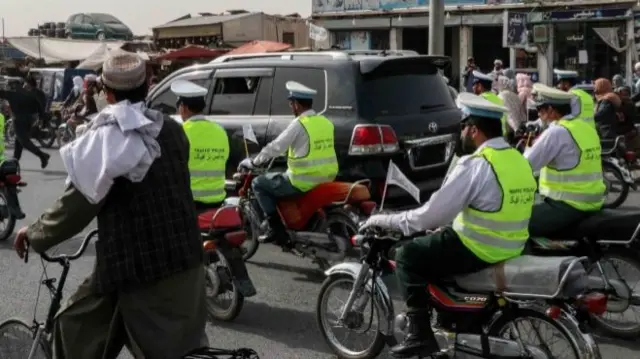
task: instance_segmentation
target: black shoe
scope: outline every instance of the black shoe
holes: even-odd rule
[[[406,313],[409,320],[409,328],[403,342],[395,346],[390,349],[390,354],[395,358],[430,357],[439,357],[439,347],[434,334],[431,328],[430,317],[430,311],[425,309],[421,311]]]
[[[266,221],[268,225],[263,227],[267,227],[262,235],[258,238],[260,242],[266,243],[270,243],[275,242],[280,245],[285,244],[289,242],[288,235],[284,226],[281,220],[278,215],[267,217]]]
[[[50,155],[45,153],[45,155],[44,153],[40,159],[41,161],[41,168],[44,169],[48,166],[49,161],[50,157]]]

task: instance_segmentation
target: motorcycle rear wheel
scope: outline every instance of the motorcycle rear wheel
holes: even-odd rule
[[[618,279],[622,274],[618,276],[616,271],[608,271],[607,268],[616,267],[613,262],[622,262],[633,268],[638,273],[640,273],[640,260],[637,260],[638,252],[633,250],[629,253],[628,249],[624,251],[610,248],[605,252],[601,261],[606,273],[610,279]],[[609,322],[604,318],[609,314],[613,314],[607,310],[602,317],[592,316],[593,320],[593,325],[610,336],[623,339],[637,339],[640,335],[640,321],[633,325],[626,327],[617,327]],[[631,297],[629,307],[633,307],[634,287],[631,283],[627,283],[631,291]],[[590,275],[593,270],[597,270],[594,265],[589,271]],[[627,308],[626,310],[634,311],[634,308]],[[621,280],[627,281],[623,278],[619,278]],[[637,299],[638,294],[634,295]]]
[[[208,314],[212,319],[226,322],[234,320],[240,313],[244,304],[244,297],[233,281],[231,272],[228,262],[220,250],[216,250],[217,261],[209,263],[205,266],[206,305]],[[228,306],[223,306],[216,302],[215,298],[219,295],[227,292],[231,293],[231,298]]]
[[[2,218],[0,215],[0,224],[4,224],[4,228],[0,232],[0,241],[6,241],[13,233],[16,224],[16,220],[15,216],[10,213],[9,207],[9,202],[4,191],[0,190],[0,207],[4,207],[6,212],[6,218]]]
[[[358,228],[349,215],[342,208],[334,208],[326,212],[326,218],[318,223],[312,231],[321,233],[330,232],[337,241],[344,241],[341,245],[345,248],[344,252],[340,250],[340,245],[336,243],[337,250],[343,257],[339,260],[330,262],[329,260],[319,258],[316,260],[321,270],[325,270],[329,268],[333,265],[341,262],[347,258],[350,254],[354,254],[353,247],[350,238],[357,233]]]
[[[261,233],[261,224],[257,214],[249,201],[247,201],[241,205],[243,217],[243,227],[248,233],[248,238],[243,243],[241,248],[243,261],[246,261],[253,257],[257,252],[260,243],[258,239]]]
[[[610,163],[602,161],[603,176],[608,173],[615,177],[615,181],[619,183],[620,191],[618,196],[610,196],[610,192],[613,185],[605,176],[604,181],[606,186],[605,197],[605,202],[602,208],[607,208],[612,209],[617,208],[623,204],[626,200],[629,194],[630,189],[630,185],[625,182],[622,174],[619,169]]]

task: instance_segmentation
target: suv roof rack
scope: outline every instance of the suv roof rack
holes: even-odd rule
[[[382,50],[338,50],[353,56],[416,56],[420,55],[415,51],[411,50],[397,50],[386,49]]]
[[[280,52],[249,54],[223,55],[209,62],[210,63],[222,63],[237,60],[242,60],[264,58],[276,58],[284,60],[293,60],[294,58],[307,57],[329,57],[333,60],[347,60],[352,59],[353,56],[416,56],[420,55],[416,51],[408,50],[346,50],[328,49],[330,50],[306,51]]]

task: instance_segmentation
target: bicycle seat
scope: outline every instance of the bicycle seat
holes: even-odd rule
[[[604,209],[586,218],[579,222],[574,226],[570,226],[553,234],[551,239],[565,240],[569,240],[585,238],[594,238],[598,240],[629,240],[640,223],[640,211],[636,210],[608,209]]]
[[[242,220],[239,211],[237,207],[229,207],[225,208],[220,208],[208,209],[198,214],[198,225],[201,231],[219,230],[234,229],[242,227]]]

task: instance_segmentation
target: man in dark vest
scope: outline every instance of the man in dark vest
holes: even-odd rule
[[[116,51],[103,64],[102,80],[110,106],[95,118],[83,136],[61,149],[61,157],[69,176],[70,183],[60,198],[34,223],[18,232],[13,246],[22,258],[29,245],[39,254],[79,233],[97,216],[98,231],[95,270],[58,313],[54,330],[53,359],[115,358],[124,343],[113,338],[126,338],[130,349],[136,358],[175,359],[206,344],[205,325],[205,286],[202,245],[195,214],[188,167],[189,143],[179,124],[168,117],[144,106],[147,89],[145,62],[135,54]]]

